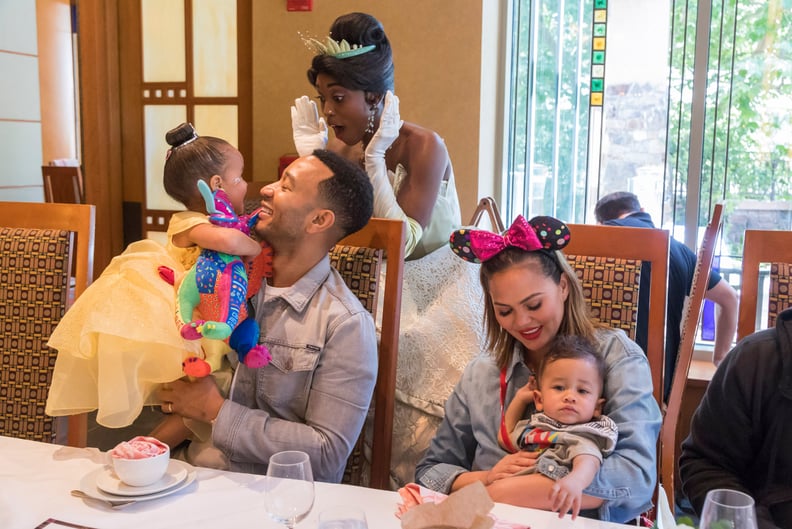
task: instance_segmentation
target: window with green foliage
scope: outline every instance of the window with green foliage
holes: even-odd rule
[[[729,0],[709,2],[707,36],[697,29],[700,2],[689,0],[581,0],[565,2],[546,0],[513,0],[510,20],[511,36],[506,136],[506,172],[500,199],[505,216],[550,214],[575,222],[591,221],[591,210],[599,195],[624,188],[637,193],[659,225],[669,228],[686,226],[687,199],[693,186],[695,200],[699,203],[697,225],[705,225],[713,202],[724,199],[738,231],[766,224],[761,218],[746,219],[738,212],[753,209],[755,200],[788,213],[792,182],[792,0]],[[595,33],[605,37],[603,106],[590,106],[590,95],[598,80],[592,77],[594,14],[596,4],[606,11],[605,27]],[[702,155],[696,183],[689,181],[691,143],[697,144]],[[697,89],[705,113],[696,117],[694,107],[694,80],[698,67],[704,83]],[[790,228],[789,214],[770,226]],[[728,252],[737,255],[742,251],[737,239]],[[697,54],[697,37],[708,43]]]
[[[510,31],[504,174],[498,197],[504,217],[552,215],[573,223],[594,222],[593,207],[600,196],[615,191],[633,191],[659,227],[672,230],[674,237],[694,248],[716,201],[725,203],[724,228],[719,249],[721,272],[737,288],[744,229],[792,229],[792,0],[512,0],[508,23]]]

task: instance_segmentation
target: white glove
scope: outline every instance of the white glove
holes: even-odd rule
[[[294,143],[299,156],[305,156],[309,155],[316,149],[322,149],[326,148],[328,137],[328,131],[326,122],[324,118],[319,118],[317,105],[305,95],[295,100],[295,105],[291,107],[291,116],[292,122]]]
[[[419,222],[407,216],[397,202],[393,188],[388,176],[385,155],[387,150],[399,136],[400,129],[403,124],[399,114],[399,99],[390,90],[385,95],[384,105],[378,128],[365,150],[365,168],[374,189],[374,216],[405,221],[407,226],[405,253],[405,257],[410,256],[421,238],[423,229]]]

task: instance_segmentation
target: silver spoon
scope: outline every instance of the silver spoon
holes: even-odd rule
[[[107,500],[100,498],[95,497],[90,495],[79,489],[71,489],[71,495],[77,497],[98,502],[107,506],[114,509],[121,508],[125,506],[130,504],[135,503],[135,500]]]

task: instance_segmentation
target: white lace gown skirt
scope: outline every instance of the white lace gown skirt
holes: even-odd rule
[[[459,259],[447,244],[422,258],[405,263],[399,343],[392,457],[391,462],[391,484],[395,489],[414,480],[415,467],[424,454],[443,416],[445,402],[469,361],[483,350],[484,336],[482,320],[483,310],[483,294],[479,280],[479,266]]]

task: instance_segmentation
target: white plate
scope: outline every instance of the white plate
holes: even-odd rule
[[[96,481],[97,488],[106,493],[123,496],[142,496],[156,493],[170,488],[178,484],[187,477],[187,469],[183,466],[179,460],[170,460],[165,473],[161,479],[147,486],[131,486],[124,483],[119,479],[111,467],[103,469],[105,471],[98,474]]]
[[[194,481],[196,477],[196,472],[193,466],[179,460],[172,460],[169,464],[169,470],[171,464],[175,464],[186,470],[187,476],[180,482],[170,488],[158,492],[140,496],[127,496],[122,498],[132,501],[146,501],[161,498],[175,493],[184,489]],[[117,501],[123,497],[105,492],[98,488],[97,481],[101,474],[108,472],[107,468],[103,467],[90,472],[81,479],[79,488],[82,492],[91,497],[102,500],[111,501]]]

